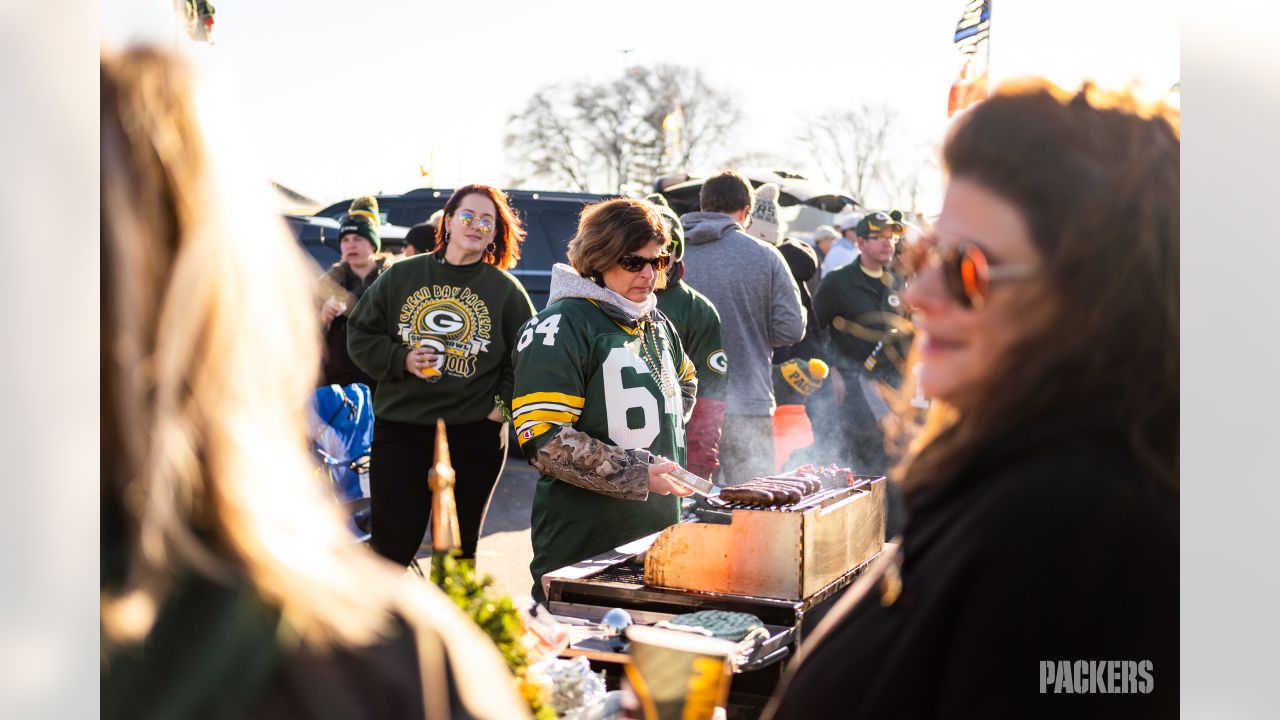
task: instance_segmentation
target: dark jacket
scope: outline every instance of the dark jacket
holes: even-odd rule
[[[347,349],[347,325],[349,316],[357,302],[385,269],[387,264],[385,259],[377,259],[372,271],[363,279],[356,275],[345,262],[336,263],[317,281],[320,286],[316,296],[322,301],[331,295],[347,303],[347,311],[333,319],[324,335],[324,350],[320,385],[361,383],[366,384],[372,390],[376,389],[376,381],[352,361]]]
[[[280,612],[265,604],[247,583],[221,584],[190,575],[181,577],[143,644],[113,652],[101,670],[101,717],[106,718],[254,718],[310,718],[321,719],[424,718],[424,681],[448,688],[449,718],[475,718],[457,691],[455,674],[465,670],[450,662],[439,639],[426,628],[422,637],[398,617],[387,637],[365,647],[336,646],[322,649],[281,639],[292,636],[280,629]],[[447,660],[423,673],[420,642]]]
[[[855,260],[823,277],[813,301],[819,326],[826,334],[827,360],[847,376],[862,371],[869,356],[876,353],[873,377],[896,385],[910,344],[911,337],[901,296],[903,285],[901,279],[886,268],[878,279],[864,273],[860,261]],[[875,347],[882,339],[885,345],[877,352]],[[836,317],[842,318],[843,322],[833,322]]]
[[[825,358],[817,330],[818,323],[808,283],[817,275],[819,266],[816,251],[806,243],[787,237],[777,247],[797,284],[802,307],[806,310],[806,327],[802,338],[797,344],[774,349],[772,363],[777,364],[793,358]]]
[[[908,521],[901,549],[901,592],[887,607],[887,597],[875,589],[844,614],[833,611],[805,648],[773,718],[852,717],[856,718],[1011,717],[1028,718],[1175,717],[1179,692],[1179,553],[1177,493],[1140,472],[1118,433],[1104,434],[1087,417],[1030,424],[1013,435],[1002,437],[946,479],[908,496]],[[1041,694],[1043,662],[1071,661],[1151,661],[1151,693],[1054,694],[1055,681]]]

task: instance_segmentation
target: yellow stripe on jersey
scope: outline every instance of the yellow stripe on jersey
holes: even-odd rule
[[[558,421],[568,423],[572,423],[578,419],[578,413],[567,411],[545,410],[531,410],[523,412],[516,412],[513,417],[513,422],[517,427],[528,421]]]
[[[541,435],[554,426],[548,423],[539,423],[517,433],[518,442],[523,445]]]
[[[692,379],[695,375],[695,366],[686,356],[680,370],[680,378],[682,382]]]
[[[546,402],[558,403],[573,408],[581,409],[585,404],[585,398],[556,392],[534,392],[514,399],[512,405],[512,411],[519,410],[522,406],[533,403]]]

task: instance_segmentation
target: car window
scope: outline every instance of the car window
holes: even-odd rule
[[[443,199],[434,204],[427,200],[416,198],[397,199],[389,198],[384,201],[389,223],[409,227],[426,221],[433,212],[444,205]]]
[[[579,212],[555,209],[549,209],[540,213],[540,219],[549,249],[550,255],[554,258],[554,262],[560,262],[567,263],[567,246],[570,239],[576,234],[579,220]]]
[[[519,207],[512,207],[526,230],[526,236],[521,246],[521,258],[516,267],[517,271],[540,270],[549,271],[555,261],[551,252],[546,233],[540,221],[540,212],[535,210],[530,213]]]

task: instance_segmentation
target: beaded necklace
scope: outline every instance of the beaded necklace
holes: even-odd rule
[[[671,399],[675,398],[675,391],[671,386],[660,362],[656,361],[652,353],[658,352],[658,342],[655,321],[650,317],[640,321],[640,336],[641,356],[651,372],[656,378],[664,397]],[[653,346],[653,352],[649,348],[649,344],[646,340],[646,333]]]

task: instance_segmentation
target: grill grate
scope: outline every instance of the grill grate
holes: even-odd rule
[[[625,563],[607,569],[591,577],[592,581],[599,581],[643,585],[644,567]]]
[[[712,498],[708,500],[708,504],[720,508],[772,512],[794,512],[803,511],[821,504],[830,497],[847,493],[848,487],[825,489],[804,497],[799,503],[788,505],[782,505],[760,506],[727,502],[718,498]]]

